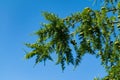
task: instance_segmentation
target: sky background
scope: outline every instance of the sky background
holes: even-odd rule
[[[95,56],[87,55],[84,56],[82,61],[80,65],[74,70],[73,71],[74,67],[72,66],[66,66],[66,68],[64,72],[62,72],[60,65],[55,66],[55,62],[52,62],[48,61],[45,67],[42,62],[34,67],[35,57],[29,60],[26,60],[24,57],[26,53],[25,54],[24,50],[31,51],[23,44],[27,42],[33,43],[37,38],[36,36],[32,35],[35,31],[36,31],[41,27],[40,24],[41,22],[45,22],[44,18],[41,16],[41,12],[44,11],[52,12],[55,13],[61,17],[64,17],[69,15],[74,12],[81,11],[86,7],[90,7],[96,9],[98,9],[100,4],[102,3],[97,2],[94,6],[93,4],[93,0],[0,0],[0,80],[74,80],[91,80],[95,77],[98,76],[102,77],[106,75],[104,68],[101,65],[100,60],[95,58]]]

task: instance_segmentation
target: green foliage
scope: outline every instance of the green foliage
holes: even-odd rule
[[[43,15],[48,22],[49,23],[44,23],[42,24],[42,28],[36,32],[36,36],[37,34],[39,38],[38,39],[35,43],[31,44],[26,43],[28,44],[25,45],[29,47],[33,50],[32,51],[26,54],[26,59],[28,59],[34,56],[36,56],[36,64],[42,61],[50,60],[53,61],[52,57],[51,56],[52,53],[55,53],[57,56],[56,64],[61,64],[62,70],[64,70],[66,64],[71,64],[75,66],[75,67],[78,66],[84,54],[91,54],[101,58],[101,62],[103,66],[104,66],[108,73],[108,75],[101,80],[105,80],[120,80],[120,2],[117,1],[119,0],[104,0],[105,4],[106,5],[102,6],[100,10],[93,10],[87,7],[81,12],[78,12],[71,15],[65,18],[60,18],[56,15],[52,13],[47,12],[43,12]],[[96,79],[93,80],[100,80],[96,78]],[[72,30],[72,34],[71,32]]]

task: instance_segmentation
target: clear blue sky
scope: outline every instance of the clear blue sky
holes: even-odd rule
[[[34,65],[35,58],[33,58],[29,60],[25,60],[24,57],[25,54],[24,49],[29,51],[31,49],[25,48],[27,47],[23,44],[26,42],[33,42],[36,40],[36,36],[34,36],[30,35],[40,28],[40,22],[44,22],[45,21],[43,17],[41,15],[41,11],[47,11],[52,12],[57,14],[61,17],[64,17],[71,14],[72,13],[77,11],[81,11],[83,8],[88,7],[94,8],[96,9],[100,7],[96,5],[92,6],[93,0],[0,0],[0,80],[92,80],[95,76],[99,76],[104,77],[102,76],[106,75],[104,68],[99,64],[101,64],[99,60],[100,59],[96,59],[95,56],[85,55],[81,63],[75,71],[73,70],[73,66],[67,66],[64,72],[63,73],[59,65],[55,67],[55,63],[48,61],[46,66],[43,65],[43,63],[41,63],[33,67]],[[99,2],[98,5],[100,5]]]

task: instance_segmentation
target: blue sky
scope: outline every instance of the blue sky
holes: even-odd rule
[[[45,22],[44,18],[41,16],[41,12],[43,11],[47,11],[52,12],[57,14],[61,17],[64,17],[69,15],[74,12],[79,11],[86,7],[90,7],[96,9],[98,9],[100,4],[98,2],[97,4],[99,5],[92,5],[93,1],[91,0],[0,0],[0,80],[74,80],[92,80],[95,76],[99,76],[102,77],[106,75],[104,68],[99,64],[101,64],[99,60],[100,59],[96,59],[95,56],[87,55],[84,56],[82,61],[80,65],[75,69],[77,70],[73,70],[74,67],[72,66],[66,66],[66,68],[64,72],[63,73],[59,65],[56,66],[55,63],[48,61],[46,66],[43,65],[43,63],[41,63],[33,67],[34,65],[35,58],[33,58],[29,60],[24,59],[25,54],[24,49],[29,51],[31,49],[25,48],[27,47],[23,44],[26,42],[33,42],[36,40],[36,36],[31,35],[40,28],[40,22]]]

